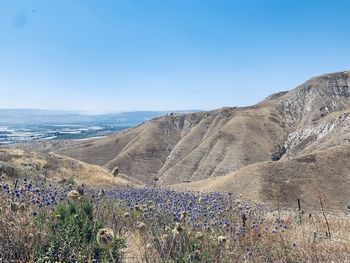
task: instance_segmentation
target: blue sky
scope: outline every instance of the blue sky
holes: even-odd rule
[[[291,89],[314,75],[350,69],[350,15],[350,1],[293,0],[91,0],[1,0],[0,8],[0,108],[29,108],[79,110],[91,112],[107,112],[139,110],[211,109],[225,106],[246,105],[254,104],[274,92]]]

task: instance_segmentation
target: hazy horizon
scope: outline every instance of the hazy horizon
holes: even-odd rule
[[[71,110],[67,109],[67,110],[59,109],[55,109],[33,108],[1,108],[0,106],[0,111],[36,111],[40,112],[40,111],[49,113],[60,114],[70,114],[91,115],[102,115],[115,114],[128,113],[149,112],[180,112],[178,113],[185,112],[189,111],[187,112],[204,111],[201,109],[193,109],[179,110],[175,109],[145,110],[137,110],[115,111],[93,111],[75,110]]]
[[[155,0],[95,1],[74,1],[15,0],[0,2],[0,78],[0,108],[25,108],[97,113],[140,111],[186,110],[195,109],[208,110],[228,106],[245,106],[255,104],[273,93],[292,89],[312,76],[350,69],[350,55],[348,51],[350,36],[346,33],[350,25],[347,15],[350,5],[348,1],[280,1],[276,0],[260,1],[233,1],[181,0],[172,2]]]

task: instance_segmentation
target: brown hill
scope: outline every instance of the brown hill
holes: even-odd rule
[[[241,195],[245,198],[260,202],[263,201],[275,207],[292,207],[297,205],[297,199],[301,200],[303,208],[320,208],[319,197],[321,197],[327,209],[345,209],[350,203],[350,193],[349,189],[350,181],[350,164],[349,160],[350,156],[350,144],[340,146],[335,146],[322,151],[316,150],[312,154],[292,159],[287,159],[276,162],[270,161],[257,163],[247,166],[222,177],[211,178],[194,182],[177,184],[172,186],[176,190],[232,192],[237,195]]]
[[[103,166],[111,170],[117,165],[123,173],[148,183],[152,182],[153,177],[159,177],[162,184],[168,184],[190,180],[196,180],[223,175],[252,163],[269,160],[271,155],[277,148],[277,142],[282,142],[286,134],[277,117],[278,112],[270,107],[269,103],[248,108],[225,108],[213,111],[173,116],[160,117],[134,128],[102,139],[50,144],[48,149],[82,160],[86,162]]]
[[[193,181],[225,175],[249,165],[261,162],[280,159],[285,160],[295,158],[349,142],[349,125],[350,93],[350,72],[340,72],[313,78],[291,91],[272,95],[260,103],[251,107],[235,108],[224,108],[212,111],[179,115],[175,114],[157,118],[129,130],[101,139],[70,142],[57,142],[47,145],[47,149],[56,151],[89,163],[100,165],[112,170],[115,166],[119,167],[122,173],[147,183],[151,183],[154,176],[160,178],[159,184],[165,185],[188,181]],[[41,150],[46,147],[40,146]]]
[[[131,178],[147,183],[152,183],[155,176],[159,179],[158,185],[174,185],[176,189],[197,190],[207,190],[242,193],[245,197],[255,200],[290,206],[296,203],[296,198],[300,198],[310,206],[316,205],[320,194],[329,199],[329,206],[344,207],[350,198],[349,176],[350,134],[350,71],[345,71],[312,78],[293,90],[272,95],[260,103],[251,107],[233,108],[224,108],[212,111],[180,115],[174,114],[157,118],[131,129],[100,139],[77,141],[56,142],[37,145],[40,151],[56,151],[92,164],[100,165],[110,170],[118,166],[121,172]]]

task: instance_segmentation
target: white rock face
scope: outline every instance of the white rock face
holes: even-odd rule
[[[349,126],[350,92],[350,76],[349,72],[340,72],[342,73],[330,74],[311,79],[295,89],[280,98],[277,108],[279,112],[285,119],[286,126],[291,128],[283,144],[286,149],[286,153],[284,158],[304,154],[307,149],[311,150],[323,145],[332,146],[340,142],[348,142]]]
[[[297,129],[297,130],[289,134],[287,140],[284,145],[287,151],[287,156],[290,156],[294,149],[300,150],[300,145],[304,144],[304,149],[312,144],[314,145],[320,143],[320,140],[328,136],[338,136],[339,141],[342,137],[346,137],[344,139],[346,142],[346,138],[350,137],[349,129],[350,125],[350,121],[349,112],[344,112],[330,116],[324,120],[315,124],[311,124],[305,127]]]

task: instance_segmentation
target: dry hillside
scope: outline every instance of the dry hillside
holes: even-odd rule
[[[169,184],[187,181],[192,181],[224,175],[254,163],[271,160],[271,156],[275,154],[275,158],[291,159],[334,146],[348,143],[349,137],[347,132],[349,128],[350,90],[349,86],[350,72],[340,72],[313,78],[291,91],[272,95],[260,103],[251,107],[237,108],[224,108],[212,111],[179,115],[175,114],[157,118],[131,129],[101,139],[70,142],[63,142],[47,143],[46,148],[90,163],[100,165],[110,169],[118,165],[123,173],[146,182],[151,182],[154,176],[159,177],[162,184]]]
[[[245,198],[260,202],[264,202],[275,205],[273,207],[292,207],[297,205],[297,199],[300,199],[304,208],[320,208],[319,196],[321,197],[327,209],[346,210],[350,202],[350,161],[350,145],[347,144],[343,146],[335,146],[322,151],[316,150],[312,154],[292,159],[287,159],[276,162],[271,161],[261,162],[247,166],[222,177],[211,178],[194,182],[177,184],[171,187],[178,190],[231,192],[237,195],[241,194]]]
[[[173,114],[156,118],[134,128],[100,139],[78,141],[52,142],[36,145],[40,151],[55,151],[89,163],[99,165],[111,170],[117,165],[123,174],[146,183],[152,183],[154,177],[159,178],[158,185],[173,185],[180,189],[227,191],[241,193],[252,199],[290,205],[297,196],[304,198],[305,202],[317,203],[317,195],[324,194],[330,198],[329,204],[344,206],[349,198],[350,189],[348,180],[350,145],[350,70],[312,78],[291,91],[274,94],[254,106],[225,108],[211,111],[179,115]]]
[[[44,154],[28,152],[18,149],[0,148],[0,175],[6,175],[10,178],[18,178],[18,177],[35,179],[36,181],[45,180],[53,182],[64,182],[67,180],[72,180],[78,184],[84,183],[93,186],[128,185],[126,184],[131,184],[128,180],[121,177],[114,178],[111,172],[99,166],[84,163],[69,157],[59,155],[54,153]]]

